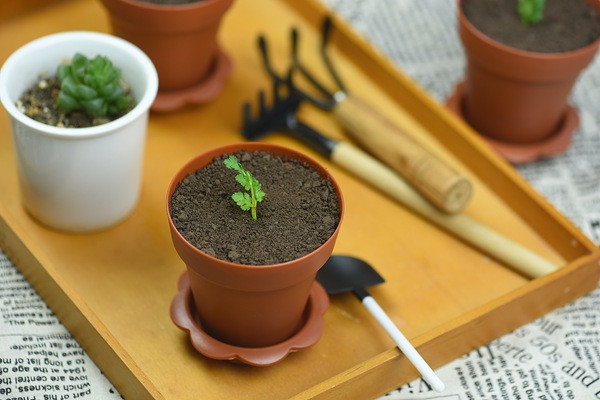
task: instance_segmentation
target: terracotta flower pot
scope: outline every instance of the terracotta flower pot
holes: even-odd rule
[[[164,5],[152,4],[134,0],[101,0],[109,14],[113,33],[139,46],[152,60],[156,67],[159,77],[159,102],[165,93],[171,93],[177,104],[158,104],[159,108],[166,110],[179,107],[186,102],[202,102],[214,97],[222,88],[218,85],[203,85],[207,80],[216,81],[224,79],[223,71],[231,68],[229,59],[220,51],[217,40],[217,34],[223,16],[232,4],[234,0],[205,0],[182,5]],[[190,93],[189,88],[197,89]]]
[[[458,1],[458,20],[460,37],[466,53],[467,61],[466,79],[463,87],[460,87],[461,97],[458,110],[472,127],[484,136],[501,143],[513,143],[519,145],[530,145],[543,142],[552,143],[548,139],[557,134],[569,118],[571,132],[577,127],[577,116],[569,115],[568,97],[580,73],[593,59],[600,44],[600,38],[580,49],[562,53],[535,53],[509,47],[486,36],[474,27],[463,13],[463,0]],[[600,14],[600,0],[591,1]]]
[[[197,156],[177,172],[169,187],[167,197],[167,212],[174,247],[186,265],[194,301],[203,329],[222,342],[244,347],[264,347],[279,343],[289,338],[300,326],[310,293],[317,272],[331,255],[343,217],[343,201],[339,187],[325,169],[310,158],[285,147],[262,143],[239,143],[216,148]],[[308,163],[325,179],[330,180],[336,192],[340,211],[339,222],[334,232],[324,244],[305,256],[288,262],[270,265],[243,265],[221,260],[207,254],[190,244],[175,227],[169,211],[170,199],[178,183],[191,173],[211,163],[217,155],[236,153],[242,150],[253,152],[266,151],[293,159],[299,159]]]

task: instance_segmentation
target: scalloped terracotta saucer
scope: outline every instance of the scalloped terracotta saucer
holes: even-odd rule
[[[268,366],[283,360],[288,354],[308,347],[314,344],[320,339],[323,329],[323,323],[322,316],[329,306],[329,297],[321,285],[315,281],[311,289],[309,300],[304,315],[304,322],[295,335],[284,341],[271,346],[258,348],[244,348],[221,342],[203,331],[196,314],[187,272],[184,272],[179,279],[178,284],[179,291],[171,303],[170,312],[171,318],[175,325],[190,334],[190,341],[196,350],[208,358],[233,361],[255,366]]]
[[[151,106],[151,110],[157,112],[168,112],[177,110],[189,105],[195,105],[207,103],[217,97],[222,90],[226,79],[231,73],[233,68],[233,63],[230,57],[220,49],[213,65],[206,79],[194,86],[178,90],[163,91],[159,90],[155,100]]]
[[[563,153],[570,146],[572,137],[579,124],[579,117],[576,109],[568,104],[564,120],[557,132],[548,138],[534,143],[521,144],[504,142],[487,137],[481,133],[480,136],[486,140],[498,153],[508,161],[514,164],[521,164],[534,161],[541,158],[554,156]],[[462,102],[464,90],[464,82],[460,82],[456,87],[454,93],[446,100],[446,107],[451,111],[465,121],[462,106]]]

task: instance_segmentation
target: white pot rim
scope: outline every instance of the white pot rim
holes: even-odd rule
[[[139,48],[133,44],[121,38],[105,33],[89,31],[67,31],[44,36],[27,43],[11,54],[0,69],[0,100],[10,116],[22,123],[46,135],[68,139],[80,139],[107,134],[124,126],[136,119],[150,108],[156,96],[158,89],[158,77],[154,65],[148,56]],[[15,104],[16,99],[12,99],[7,90],[7,81],[14,74],[18,74],[18,65],[32,53],[51,44],[52,45],[69,42],[74,40],[95,42],[109,47],[118,48],[125,51],[137,60],[142,69],[140,73],[147,76],[148,85],[137,101],[136,106],[125,115],[113,121],[97,126],[81,128],[63,128],[52,126],[33,120],[18,110]]]

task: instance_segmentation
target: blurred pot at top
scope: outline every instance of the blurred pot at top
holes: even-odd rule
[[[225,78],[231,70],[231,62],[225,53],[219,47],[217,37],[222,18],[233,3],[233,0],[202,0],[181,4],[163,3],[159,4],[138,0],[101,0],[109,15],[113,33],[139,46],[151,59],[156,67],[159,77],[159,94],[152,108],[156,111],[169,111],[190,104],[197,104],[212,100],[220,93]]]

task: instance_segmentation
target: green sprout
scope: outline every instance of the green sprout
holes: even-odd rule
[[[246,211],[251,210],[251,216],[255,221],[257,218],[256,211],[257,203],[262,201],[265,195],[261,188],[261,184],[253,177],[251,173],[243,168],[239,163],[237,159],[234,155],[230,155],[224,162],[225,166],[238,172],[235,178],[237,182],[241,184],[250,194],[243,192],[235,192],[231,197],[242,210]]]
[[[59,108],[70,111],[75,110],[81,110],[97,116],[115,115],[131,106],[132,100],[123,87],[121,81],[121,72],[108,58],[99,55],[91,60],[78,52],[72,59],[70,64],[59,65],[57,75],[61,83],[61,88],[57,101]]]
[[[545,0],[518,0],[517,11],[521,19],[522,23],[528,26],[534,23],[541,21],[545,5]]]

